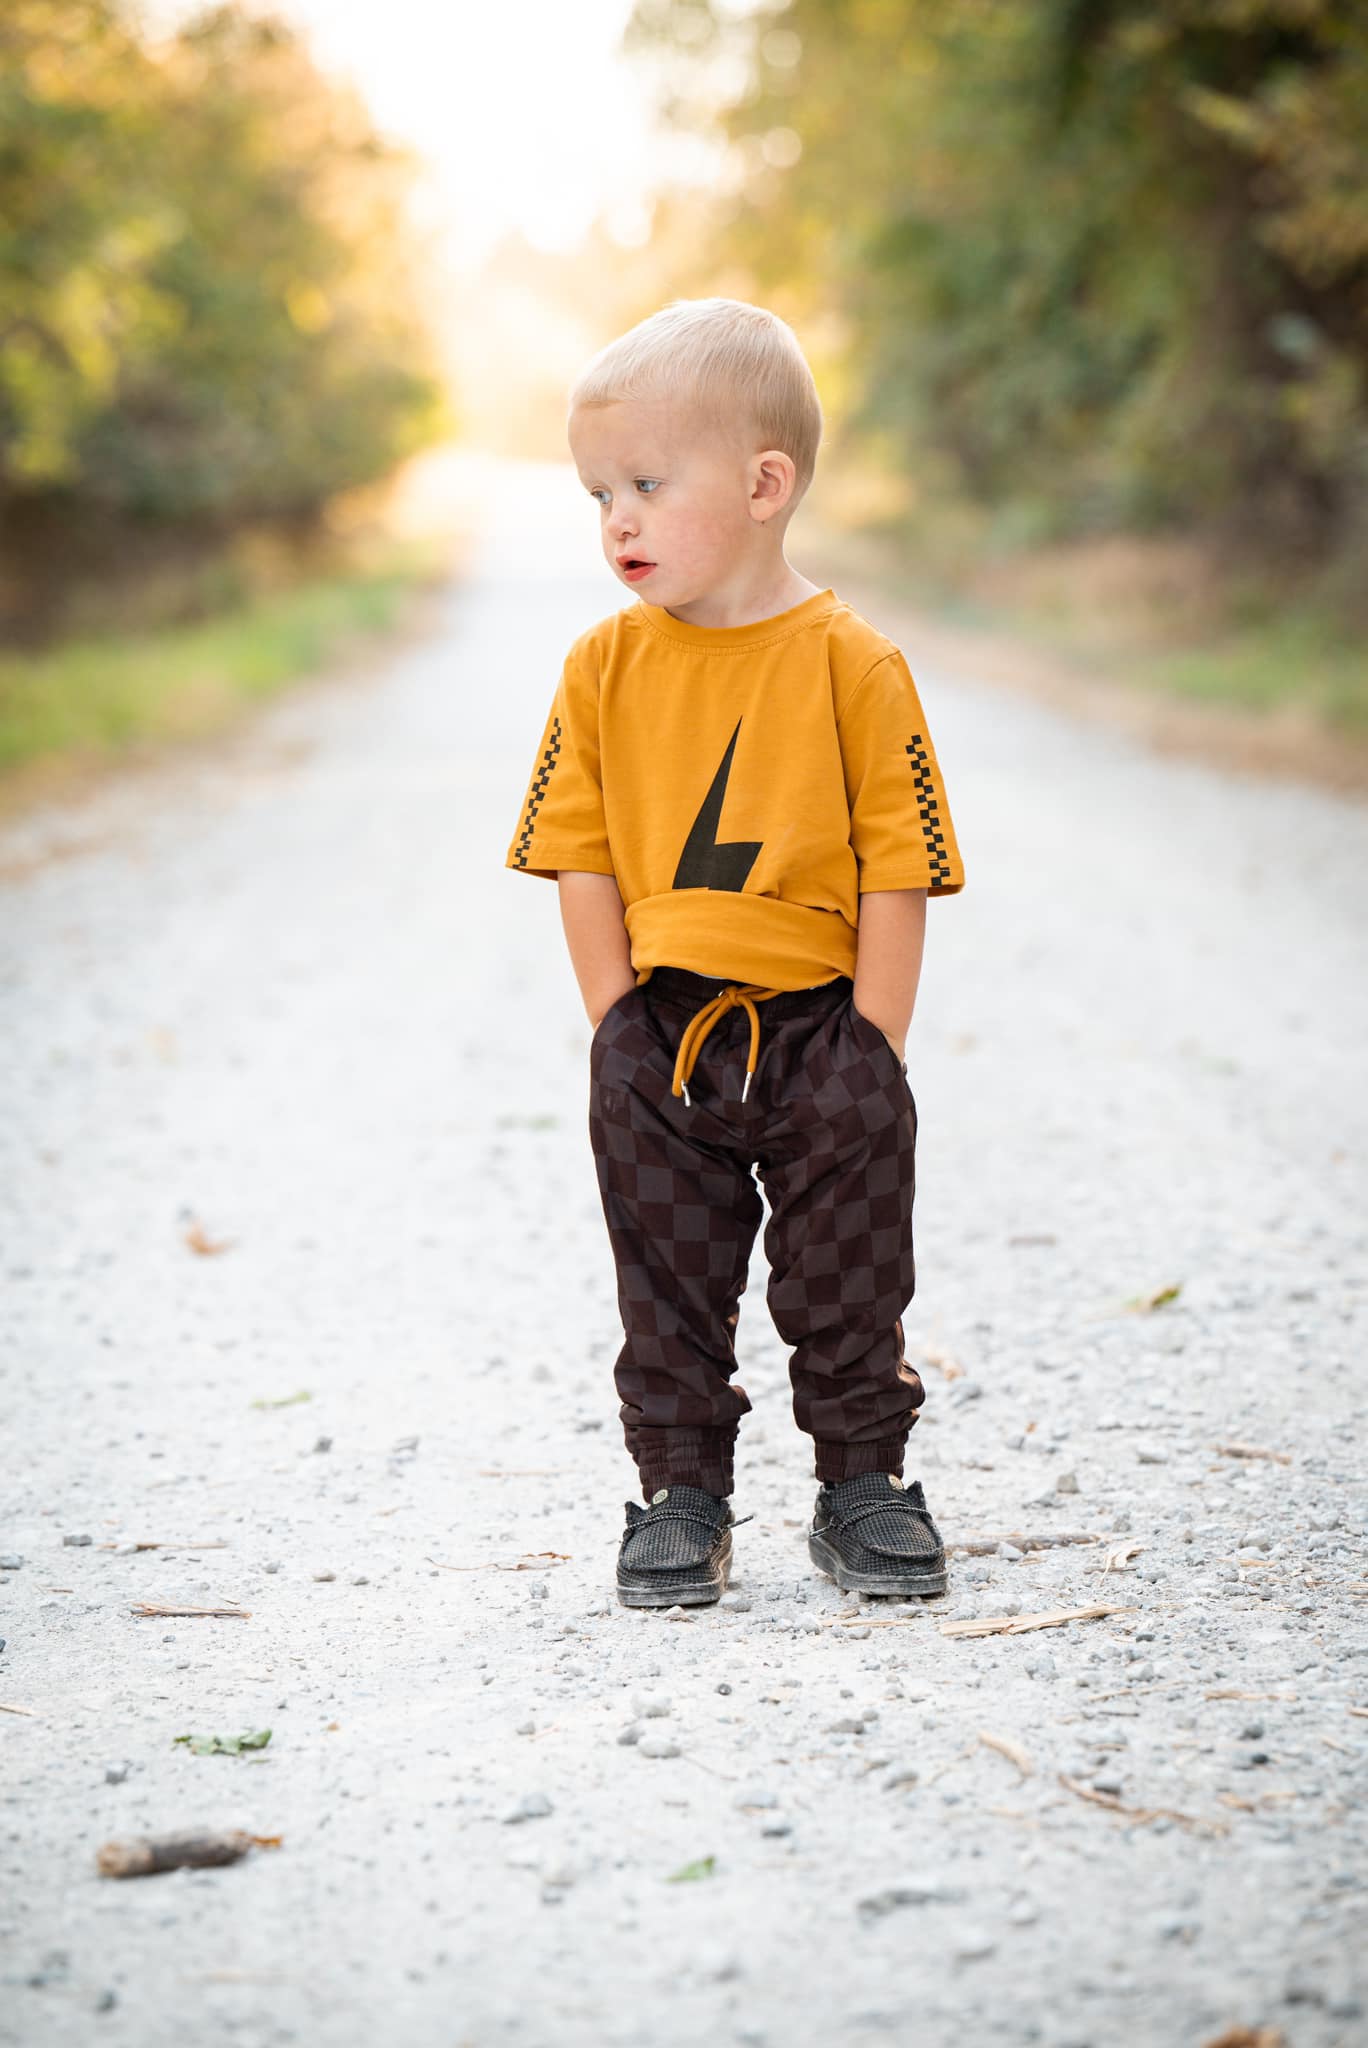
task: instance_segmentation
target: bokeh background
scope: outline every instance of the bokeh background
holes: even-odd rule
[[[814,364],[829,425],[818,477],[795,530],[798,565],[1039,646],[1105,686],[1201,700],[1318,742],[1352,776],[1368,748],[1368,6],[1344,0],[510,0],[498,8],[365,0],[190,6],[171,0],[6,0],[0,37],[0,789],[232,719],[243,705],[401,620],[420,593],[456,572],[491,461],[563,461],[564,390],[588,352],[671,297],[723,293],[767,302],[794,324]]]

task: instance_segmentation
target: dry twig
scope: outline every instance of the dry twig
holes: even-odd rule
[[[457,1573],[466,1573],[490,1570],[509,1572],[544,1570],[552,1568],[562,1562],[571,1561],[570,1554],[546,1553],[531,1554],[511,1565],[494,1562],[465,1566],[457,1566],[427,1557],[425,1561],[437,1569]]]
[[[1015,1765],[1023,1777],[1033,1774],[1035,1767],[1027,1752],[1018,1744],[980,1729],[978,1736],[979,1743],[1001,1754]]]
[[[0,1712],[3,1712],[25,1717],[38,1718],[36,1710],[15,1704],[0,1703]]]
[[[1096,1545],[1104,1539],[1097,1533],[1077,1531],[1030,1533],[1016,1531],[1000,1535],[987,1535],[946,1540],[946,1552],[959,1552],[971,1555],[995,1554],[999,1543],[1007,1542],[1024,1551],[1072,1545]]]
[[[947,1637],[962,1637],[1022,1633],[1037,1629],[1061,1625],[1070,1621],[1108,1617],[1112,1614],[1135,1611],[1135,1605],[1097,1604],[1079,1608],[1054,1610],[1019,1616],[1002,1615],[940,1624],[940,1632]]]
[[[124,1878],[154,1874],[184,1867],[200,1868],[224,1865],[240,1860],[253,1847],[280,1847],[281,1836],[260,1836],[241,1830],[191,1830],[159,1836],[107,1842],[97,1853],[97,1866],[102,1876]]]
[[[1172,1820],[1190,1829],[1224,1834],[1229,1831],[1225,1823],[1187,1814],[1175,1809],[1131,1807],[1125,1804],[1116,1796],[1082,1784],[1061,1772],[1056,1774],[1061,1785],[1081,1798],[1100,1805],[1133,1821],[1147,1823],[1162,1818]]]
[[[136,1618],[190,1618],[209,1617],[250,1618],[250,1611],[237,1606],[187,1606],[165,1605],[139,1601],[129,1610]]]
[[[1292,1461],[1290,1454],[1263,1447],[1236,1442],[1232,1443],[1219,1443],[1211,1446],[1218,1454],[1245,1460],[1266,1459],[1288,1466]]]

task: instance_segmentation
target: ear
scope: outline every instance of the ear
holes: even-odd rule
[[[749,467],[750,490],[749,509],[752,518],[761,523],[769,521],[791,501],[796,482],[796,467],[791,457],[781,450],[768,449],[752,457]]]

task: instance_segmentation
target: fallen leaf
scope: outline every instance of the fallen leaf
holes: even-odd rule
[[[1146,1547],[1143,1541],[1132,1540],[1121,1543],[1108,1552],[1103,1570],[1109,1572],[1121,1569]]]
[[[709,1878],[715,1874],[716,1864],[715,1856],[709,1855],[684,1866],[667,1877],[666,1882],[673,1883],[682,1883],[698,1881]]]
[[[1117,1605],[1097,1604],[1078,1608],[1046,1611],[1029,1615],[982,1617],[977,1619],[940,1623],[939,1632],[948,1637],[962,1637],[1017,1633],[1060,1625],[1075,1620],[1102,1618],[1118,1613],[1135,1611],[1134,1605]]]
[[[1279,2027],[1249,2027],[1237,2025],[1224,2030],[1219,2036],[1213,2037],[1201,2044],[1201,2048],[1286,2048],[1286,2036]]]
[[[249,1405],[256,1410],[269,1410],[280,1409],[310,1401],[312,1397],[310,1390],[301,1390],[287,1397],[254,1399]]]
[[[173,1746],[186,1745],[195,1755],[220,1754],[238,1755],[244,1751],[262,1750],[270,1743],[272,1730],[267,1729],[232,1737],[186,1734],[174,1738]]]
[[[218,1256],[228,1249],[237,1241],[232,1239],[215,1240],[210,1238],[202,1223],[195,1219],[184,1233],[184,1241],[189,1248],[199,1256]]]

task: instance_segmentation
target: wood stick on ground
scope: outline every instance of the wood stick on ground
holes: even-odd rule
[[[548,1570],[564,1562],[572,1561],[568,1554],[547,1553],[529,1554],[523,1559],[513,1564],[503,1564],[495,1562],[464,1566],[457,1566],[427,1557],[425,1561],[436,1569],[457,1573],[465,1573],[489,1570],[508,1572]]]
[[[234,1606],[183,1606],[138,1602],[131,1607],[130,1611],[136,1618],[187,1618],[210,1617],[249,1618],[251,1611]]]
[[[1012,1634],[1061,1625],[1074,1620],[1100,1619],[1114,1614],[1137,1611],[1133,1603],[1128,1605],[1097,1604],[1073,1609],[1062,1609],[1017,1616],[994,1616],[939,1624],[941,1633],[948,1637],[967,1637],[994,1634]]]
[[[1060,1784],[1079,1797],[1102,1806],[1131,1820],[1146,1823],[1163,1817],[1195,1831],[1206,1831],[1221,1834],[1228,1832],[1227,1825],[1223,1822],[1190,1815],[1174,1809],[1130,1807],[1115,1796],[1082,1784],[1063,1773],[1056,1773]]]
[[[1007,1542],[1022,1550],[1033,1550],[1072,1545],[1096,1545],[1105,1539],[1095,1532],[1074,1531],[1029,1533],[1014,1531],[1005,1534],[946,1539],[946,1550],[972,1555],[992,1554],[1000,1543]]]
[[[1221,1455],[1249,1460],[1260,1459],[1271,1460],[1287,1466],[1292,1462],[1290,1454],[1263,1447],[1240,1443],[1220,1443],[1211,1447]]]
[[[188,1541],[179,1542],[173,1539],[131,1539],[127,1541],[113,1541],[99,1545],[99,1549],[132,1553],[150,1552],[163,1549],[187,1552],[226,1549],[229,1545],[225,1539],[210,1539],[202,1541]]]
[[[124,1878],[154,1874],[184,1867],[202,1868],[230,1864],[245,1856],[252,1847],[278,1847],[279,1836],[260,1836],[244,1831],[195,1829],[158,1836],[106,1842],[97,1853],[97,1866],[102,1876]]]
[[[1238,1688],[1207,1689],[1203,1695],[1206,1700],[1236,1699],[1250,1701],[1282,1701],[1295,1702],[1299,1696],[1294,1692],[1279,1692],[1255,1691]]]
[[[20,1716],[38,1718],[36,1710],[15,1704],[0,1703],[0,1712],[8,1713]]]
[[[1020,1745],[980,1729],[978,1736],[979,1743],[1001,1754],[1015,1765],[1023,1777],[1031,1775],[1035,1767],[1029,1755]]]
[[[1368,1707],[1364,1707],[1350,1704],[1347,1708],[1347,1712],[1351,1715],[1364,1718],[1368,1718]]]

